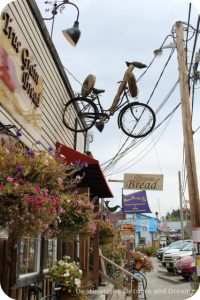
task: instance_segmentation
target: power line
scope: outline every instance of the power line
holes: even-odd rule
[[[126,154],[128,150],[136,144],[136,143],[139,144],[145,140],[145,137],[144,139],[140,139],[140,142],[136,142],[135,138],[131,143],[130,146],[129,146],[122,152],[121,153],[122,147],[120,149],[115,156],[111,159],[107,161],[102,164],[102,168],[106,163],[108,164],[104,169],[105,172],[111,165],[116,164],[119,160],[120,159]],[[159,106],[155,112],[157,116],[158,113],[170,97],[175,90],[178,84],[178,79],[175,84],[172,87],[167,95]],[[127,142],[128,138],[127,138],[125,142],[122,146]],[[158,128],[161,125],[157,125]],[[169,116],[165,117],[168,118],[168,117]],[[165,119],[164,120],[165,122]]]
[[[146,148],[141,151],[140,152],[140,156],[146,149],[146,151],[143,156],[138,159],[133,163],[127,167],[122,169],[121,168],[115,171],[114,173],[107,175],[106,176],[116,175],[117,174],[128,169],[140,161],[152,150],[155,145],[160,139],[164,133],[171,120],[172,117],[176,110],[179,106],[180,105],[179,103],[165,119],[166,122],[169,117],[169,119],[165,127],[158,138],[157,139],[152,146],[152,141]],[[134,157],[134,159],[123,165],[123,167],[132,161],[136,159]],[[159,126],[160,128],[160,125],[164,123],[163,121]],[[149,148],[150,146],[150,150]],[[162,174],[162,171],[161,172]]]
[[[186,54],[188,50],[187,46],[188,44],[189,27],[190,22],[191,10],[191,3],[189,3],[189,7],[188,18],[187,29],[186,44]],[[187,64],[187,54],[186,56],[186,66]]]
[[[150,101],[163,75],[165,70],[166,70],[166,68],[169,63],[174,52],[174,49],[173,49],[170,54],[161,72],[157,81],[149,98],[146,104],[149,104]],[[102,166],[106,164],[107,162],[107,166],[104,167],[103,170],[105,172],[117,158],[120,154],[120,153],[126,144],[129,138],[128,136],[125,141],[113,158],[103,163]]]

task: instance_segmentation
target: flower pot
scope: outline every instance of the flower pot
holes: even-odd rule
[[[72,293],[66,290],[63,290],[59,291],[59,293],[58,300],[79,300],[81,299],[81,295],[77,293]]]
[[[135,264],[134,268],[138,271],[140,271],[143,267],[143,263],[140,261],[136,261]]]

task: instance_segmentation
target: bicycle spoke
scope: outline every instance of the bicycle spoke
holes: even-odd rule
[[[90,100],[86,98],[78,97],[77,98],[71,99],[66,105],[65,110],[63,116],[63,121],[67,128],[73,131],[78,132],[83,132],[89,130],[95,123],[97,118],[98,112],[98,110],[95,104]]]
[[[155,115],[151,108],[148,106],[144,104],[140,103],[132,103],[123,109],[122,113],[119,115],[120,121],[119,119],[120,126],[124,132],[128,135],[132,137],[143,137],[150,133],[152,130],[155,124]]]

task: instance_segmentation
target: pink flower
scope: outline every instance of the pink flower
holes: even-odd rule
[[[11,151],[7,148],[6,147],[5,151],[8,155],[10,152]]]
[[[36,186],[34,190],[35,192],[36,193],[40,193],[41,190],[39,186]]]
[[[0,185],[0,190],[4,190],[4,186],[2,185]]]
[[[35,200],[34,199],[32,196],[28,196],[28,202],[31,203]]]
[[[62,185],[63,183],[63,179],[62,178],[58,178],[57,181],[58,181],[58,185]]]
[[[79,209],[77,211],[79,215],[81,213],[81,209]]]
[[[10,177],[7,177],[6,181],[7,179],[7,182],[13,182],[14,178]]]
[[[81,200],[77,200],[76,202],[78,205],[82,205],[83,204],[83,200],[79,199]]]
[[[66,211],[62,208],[63,207],[59,208],[59,213],[64,213]]]
[[[13,185],[18,186],[19,186],[18,182],[14,181],[13,180]]]

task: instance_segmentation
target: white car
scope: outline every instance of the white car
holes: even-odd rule
[[[193,240],[179,240],[174,242],[173,242],[169,245],[165,247],[161,248],[157,250],[157,254],[156,254],[158,259],[162,261],[163,256],[166,252],[171,253],[169,252],[179,251],[182,246],[187,242],[191,242]]]
[[[177,249],[176,250],[177,251],[172,251],[172,249],[168,251],[164,254],[162,262],[162,265],[167,268],[168,271],[173,271],[176,261],[177,261],[182,258],[186,256],[192,256],[193,254],[193,244],[192,242],[188,242],[181,247],[183,248]],[[173,249],[174,250],[176,249]]]

